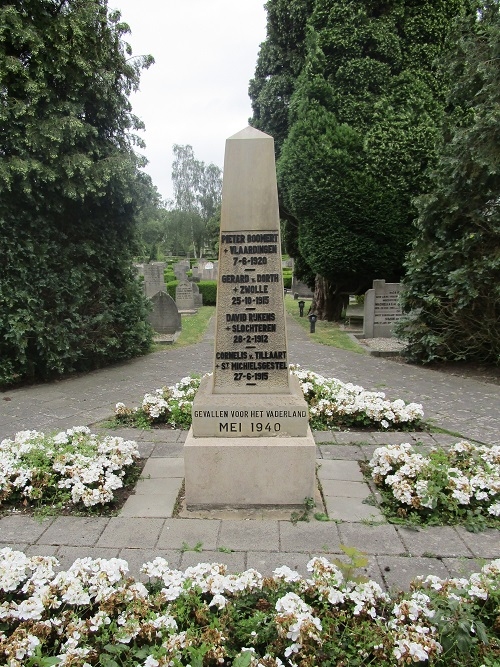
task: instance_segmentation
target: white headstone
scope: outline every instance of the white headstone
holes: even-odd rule
[[[363,334],[365,338],[392,338],[394,325],[401,319],[402,313],[401,307],[399,303],[399,294],[401,290],[401,283],[386,283],[385,280],[373,280],[373,288],[365,292],[364,313]]]
[[[144,276],[144,290],[146,297],[151,297],[158,292],[162,291],[166,291],[166,286],[164,280],[164,271],[162,265],[154,264],[149,263],[143,266]]]
[[[177,284],[175,294],[175,301],[177,306],[180,311],[191,311],[195,309],[194,290],[193,285],[195,284],[188,281],[182,281]]]

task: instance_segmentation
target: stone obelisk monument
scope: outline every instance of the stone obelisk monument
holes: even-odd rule
[[[214,368],[213,375],[202,383],[193,404],[193,422],[184,447],[186,504],[188,508],[301,506],[306,497],[315,497],[315,445],[308,423],[308,410],[297,379],[289,373],[281,259],[280,229],[273,138],[249,126],[226,141],[222,200]]]

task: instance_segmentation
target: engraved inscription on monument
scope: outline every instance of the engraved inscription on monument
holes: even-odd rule
[[[239,232],[221,232],[220,255],[220,273],[217,303],[217,324],[214,378],[214,393],[276,393],[288,391],[288,368],[282,284],[280,239],[278,229],[267,232],[237,231]]]
[[[374,320],[374,325],[391,325],[398,321],[401,318],[402,312],[398,299],[400,291],[399,283],[396,287],[389,288],[386,293],[379,294],[375,293]]]
[[[399,301],[399,296],[401,289],[401,283],[387,283],[383,280],[374,280],[372,289],[368,290],[365,294],[364,315],[364,338],[385,337],[391,337],[394,325],[401,319],[402,311]]]

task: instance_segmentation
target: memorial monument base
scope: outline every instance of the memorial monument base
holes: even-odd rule
[[[228,508],[260,508],[279,507],[294,508],[303,507],[305,498],[315,497],[315,472],[316,446],[309,427],[305,437],[236,437],[232,438],[206,437],[197,438],[189,431],[184,448],[186,506],[188,510]]]

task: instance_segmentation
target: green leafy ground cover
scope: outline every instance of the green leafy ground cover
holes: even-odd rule
[[[28,511],[40,514],[78,513],[91,514],[113,513],[137,481],[143,466],[136,443],[116,436],[104,436],[92,434],[86,426],[72,428],[54,435],[50,435],[35,431],[24,431],[17,433],[13,439],[5,439],[0,442],[0,511]]]
[[[406,403],[400,399],[393,401],[386,400],[384,392],[365,391],[362,387],[342,382],[333,378],[325,378],[320,375],[293,365],[290,370],[298,377],[309,411],[309,423],[314,430],[325,430],[333,428],[358,427],[369,427],[379,429],[414,430],[420,428],[423,415],[422,405],[414,403]],[[202,378],[186,377],[173,386],[161,388],[144,396],[141,406],[131,408],[120,402],[116,404],[115,425],[148,426],[165,423],[177,428],[190,428],[191,422],[192,404]]]
[[[271,577],[262,577],[255,569],[231,576],[224,565],[201,563],[183,571],[169,569],[167,561],[158,557],[142,567],[149,580],[145,585],[127,576],[128,564],[120,559],[77,559],[67,571],[55,572],[57,561],[54,557],[31,557],[7,547],[0,550],[0,600],[2,604],[2,623],[0,631],[0,661],[9,667],[61,665],[84,667],[216,667],[311,667],[429,665],[436,667],[496,667],[500,659],[498,612],[500,600],[500,560],[494,561],[466,579],[442,579],[432,576],[417,582],[410,592],[388,596],[376,582],[354,575],[352,564],[331,563],[322,557],[309,561],[307,580],[286,566],[277,568]]]
[[[447,450],[436,448],[425,454],[418,453],[409,443],[378,448],[374,453],[368,467],[370,473],[383,499],[381,508],[389,522],[415,526],[428,525],[463,525],[473,533],[489,527],[500,529],[500,446],[487,447],[460,441]]]

